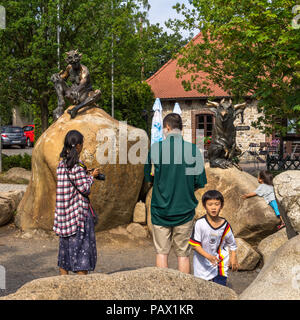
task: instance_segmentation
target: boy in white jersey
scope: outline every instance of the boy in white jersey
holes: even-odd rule
[[[230,226],[226,219],[219,217],[220,212],[224,204],[224,197],[218,190],[209,190],[202,196],[202,202],[207,214],[197,220],[194,226],[192,234],[189,242],[192,246],[194,250],[193,266],[194,268],[194,276],[226,286],[228,268],[230,265],[233,271],[238,270],[238,265],[236,253],[237,248],[234,236]],[[230,259],[229,258],[229,248],[231,252]]]

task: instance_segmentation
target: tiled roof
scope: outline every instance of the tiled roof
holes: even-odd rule
[[[197,98],[202,98],[207,97],[207,94],[199,93],[195,88],[189,91],[185,91],[182,85],[182,80],[190,80],[190,75],[185,75],[180,78],[176,78],[176,70],[180,69],[177,65],[177,59],[171,59],[146,81],[151,87],[154,93],[156,98],[164,99]],[[227,97],[230,95],[218,86],[209,81],[206,81],[209,83],[209,87],[211,91],[210,96],[221,97]],[[198,78],[206,80],[207,73],[201,71],[196,74],[200,76]],[[191,40],[196,44],[201,40],[201,33],[200,33]]]

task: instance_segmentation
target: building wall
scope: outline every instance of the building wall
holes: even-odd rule
[[[250,126],[250,130],[244,131],[237,131],[236,140],[238,145],[243,152],[249,148],[249,143],[254,143],[258,144],[261,142],[266,142],[266,135],[262,133],[257,129],[251,126],[251,122],[257,120],[259,116],[263,115],[257,111],[257,101],[251,101],[247,106],[244,113],[244,122],[242,125],[240,115],[235,121],[235,126]],[[206,106],[206,100],[185,100],[183,101],[178,101],[182,112],[181,116],[183,121],[183,133],[184,139],[190,142],[194,142],[193,139],[193,132],[195,125],[195,114],[200,113],[209,113],[209,109]],[[163,110],[163,117],[169,113],[172,112],[176,101],[161,101]]]
[[[244,151],[248,149],[250,143],[260,144],[262,142],[266,142],[267,140],[266,134],[262,133],[259,129],[257,129],[252,126],[251,127],[251,122],[255,121],[260,117],[264,115],[262,113],[258,113],[257,108],[257,101],[254,101],[249,104],[245,110],[244,115],[244,124],[241,123],[241,119],[239,116],[234,123],[237,126],[250,126],[250,130],[246,131],[237,131],[236,134],[236,140],[242,151]]]

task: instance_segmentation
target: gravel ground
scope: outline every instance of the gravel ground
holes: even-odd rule
[[[6,273],[6,290],[0,290],[0,296],[5,296],[18,290],[21,286],[30,281],[39,278],[58,275],[57,261],[58,247],[58,238],[52,233],[47,233],[39,231],[32,233],[24,233],[15,228],[14,224],[10,224],[0,228],[0,265],[4,266]],[[120,271],[132,270],[144,267],[155,266],[155,254],[152,242],[150,238],[140,240],[132,239],[125,235],[119,234],[113,234],[107,231],[97,233],[97,239],[98,259],[95,272],[107,273],[108,274]],[[246,289],[258,274],[258,270],[249,272],[229,272],[228,282],[228,286],[239,294]],[[169,268],[177,269],[177,258],[172,250],[169,259]]]
[[[0,264],[5,268],[6,274],[6,290],[0,290],[0,296],[4,296],[16,291],[26,283],[38,278],[53,276],[58,275],[57,261],[58,247],[58,238],[52,233],[39,232],[33,233],[24,233],[17,229],[13,223],[0,228]],[[95,272],[112,273],[120,271],[131,270],[151,266],[155,266],[155,254],[151,239],[134,240],[124,235],[113,234],[107,231],[97,233],[97,238],[98,260]],[[259,268],[253,271],[233,272],[229,271],[228,286],[238,294],[242,293],[252,282],[258,276]],[[13,184],[0,184],[0,192],[6,192],[16,190],[26,190],[27,185]],[[177,269],[177,258],[172,250],[169,257],[169,268]],[[256,174],[256,168],[250,164],[245,164],[242,169],[252,174]],[[14,154],[22,152],[24,150],[8,149],[10,154]],[[32,149],[25,149],[25,152],[30,153]]]

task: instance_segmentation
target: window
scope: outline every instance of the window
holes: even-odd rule
[[[287,123],[287,125],[288,129],[287,134],[297,134],[296,124],[296,122],[297,124],[296,119],[291,119],[289,120],[288,118]]]
[[[214,119],[213,115],[209,114],[199,114],[197,115],[196,116],[196,121],[195,126],[196,124],[196,129],[200,129],[204,130],[204,135],[205,137],[210,136],[212,136],[212,132],[213,128]]]
[[[215,116],[214,112],[211,111],[206,109],[199,105],[199,109],[191,111],[191,117],[192,137],[192,142],[198,144],[199,142],[197,137],[196,139],[196,135],[200,133],[202,136],[202,133],[198,132],[197,134],[197,130],[203,130],[204,137],[211,136],[212,136],[213,127],[215,122]]]
[[[2,127],[2,132],[9,133],[18,133],[23,132],[23,129],[20,127],[4,127],[3,129]]]

